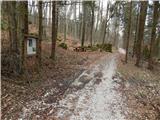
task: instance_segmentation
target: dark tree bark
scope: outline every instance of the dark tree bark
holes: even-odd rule
[[[49,15],[53,14],[51,12],[52,3],[51,0],[50,0],[49,7]],[[50,28],[51,22],[51,17],[49,17],[49,21],[48,24]]]
[[[129,42],[131,31],[131,21],[132,17],[131,19],[132,11],[132,2],[131,0],[129,7],[129,16],[128,23],[127,27],[128,27],[127,31],[127,35],[126,48],[125,62],[126,64],[128,59],[128,54]]]
[[[55,55],[56,41],[56,30],[57,32],[56,27],[56,1],[52,1],[52,42],[51,53],[51,57],[54,61],[55,59]]]
[[[159,1],[154,1],[154,7],[153,18],[152,31],[151,35],[150,48],[150,52],[148,64],[148,69],[153,69],[153,58],[154,52],[153,54],[154,49],[154,45],[156,37],[156,27],[158,23],[158,15]]]
[[[19,40],[17,36],[17,15],[15,9],[16,11],[16,1],[10,1],[12,2],[8,2],[9,16],[9,23],[10,39],[11,40],[10,43],[10,68],[11,72],[13,72],[15,74],[19,74],[20,72],[20,49],[19,49],[20,47]]]
[[[92,48],[93,35],[94,22],[94,3],[93,1],[91,5],[92,17],[91,26],[90,33],[91,37],[90,38],[90,44]]]
[[[116,18],[114,24],[114,34],[113,43],[113,47],[114,45],[116,49],[117,47],[116,48],[117,39],[117,32],[118,22],[117,18],[118,10],[118,3],[117,5],[118,1],[116,1],[115,6],[115,16]]]
[[[57,41],[58,31],[58,22],[59,16],[58,18],[59,9],[56,5],[56,17],[55,20],[56,18],[55,22],[56,21],[55,25],[56,33],[56,39]],[[58,3],[56,3],[57,6]],[[56,44],[56,43],[55,42],[55,44]]]
[[[138,35],[138,31],[139,21],[138,22],[139,18],[139,7],[138,5],[138,9],[137,13],[138,11],[137,15],[136,22],[135,35],[133,48],[133,52],[132,57],[134,57],[134,56],[137,52],[136,53],[136,49],[137,51],[136,46],[138,36],[136,35]]]
[[[139,22],[138,36],[137,43],[137,55],[136,64],[135,64],[138,68],[140,66],[141,54],[141,50],[142,44],[144,33],[144,28],[146,17],[148,2],[149,1],[141,1],[140,15]]]
[[[66,4],[65,6],[65,14],[64,27],[64,42],[66,42],[67,34],[67,6]],[[66,1],[65,1],[65,4],[68,2]]]
[[[42,1],[39,1],[38,11],[39,13],[39,36],[37,44],[37,54],[38,62],[38,66],[36,67],[41,67],[41,44],[43,31],[42,18]]]
[[[108,17],[109,7],[109,2],[107,5],[106,18],[104,22],[104,28],[103,32],[102,36],[103,34],[102,41],[102,45],[103,45],[105,41],[106,31],[108,21]]]
[[[160,59],[160,30],[159,28],[159,33],[155,43],[155,47],[154,51],[155,55],[154,53],[155,57],[158,57],[156,58]]]
[[[22,22],[21,20],[22,24],[22,36],[21,49],[22,53],[21,57],[22,71],[21,70],[22,74],[25,70],[26,64],[25,66],[26,59],[25,61],[26,55],[26,51],[25,47],[26,49],[26,44],[25,40],[28,39],[24,36],[28,34],[28,1],[24,1],[23,3],[22,1],[22,5],[23,7],[24,13],[21,14],[23,14],[22,17]]]
[[[85,22],[86,14],[86,10],[85,1],[82,2],[83,6],[82,5],[83,9],[83,21],[82,25],[83,23],[82,28],[82,34],[81,47],[83,47],[84,46],[85,34],[86,20]]]
[[[95,34],[96,33],[98,26],[99,19],[100,13],[100,1],[97,2],[99,2],[98,5],[98,10],[96,11],[98,11],[96,24],[95,30]]]

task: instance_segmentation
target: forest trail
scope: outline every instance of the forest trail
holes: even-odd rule
[[[109,58],[105,56],[104,58],[100,60],[99,64],[97,64],[90,69],[83,72],[74,82],[71,86],[75,86],[73,87],[81,90],[79,90],[72,92],[68,90],[64,99],[62,99],[59,103],[59,108],[56,114],[56,118],[59,120],[124,120],[125,118],[122,112],[125,106],[123,102],[123,99],[121,95],[116,89],[119,87],[118,82],[120,82],[120,79],[116,78],[115,80],[114,76],[116,73],[116,61],[117,53],[115,56],[115,54],[110,57]],[[87,82],[88,82],[85,86],[83,85]]]
[[[23,109],[20,120],[24,119],[28,119],[32,118],[35,111],[41,111],[42,115],[36,115],[36,120],[44,115],[42,114],[47,112],[47,116],[44,118],[48,120],[50,119],[63,120],[124,120],[125,116],[123,115],[123,111],[125,107],[124,100],[122,96],[121,92],[118,91],[120,79],[116,77],[116,65],[117,67],[116,61],[119,53],[115,53],[113,54],[109,56],[107,55],[101,58],[89,68],[82,72],[74,81],[67,90],[60,101],[57,103],[45,103],[45,100],[46,96],[52,95],[54,88],[50,90],[52,92],[48,92],[43,96],[41,101],[30,101],[27,105],[27,109],[25,106]]]

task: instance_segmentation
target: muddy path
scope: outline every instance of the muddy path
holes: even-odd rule
[[[26,105],[28,106],[24,107],[20,117],[19,120],[30,119],[46,119],[51,120],[49,119],[55,120],[53,119],[60,120],[121,120],[125,119],[125,117],[123,113],[123,109],[125,109],[124,101],[121,93],[116,90],[119,86],[118,81],[119,83],[120,79],[114,77],[116,73],[116,61],[118,54],[114,54],[109,57],[107,56],[102,57],[98,62],[89,68],[82,72],[74,81],[69,87],[66,91],[61,100],[57,103],[45,103],[45,98],[48,96],[52,95],[54,88],[52,89],[43,96],[41,101],[31,101]],[[32,116],[32,115],[34,111],[38,111],[37,115]],[[48,113],[43,116],[44,111]]]

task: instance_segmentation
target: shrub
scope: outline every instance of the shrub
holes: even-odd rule
[[[91,51],[97,51],[99,48],[97,46],[93,46],[89,49],[91,49]]]
[[[112,52],[112,44],[111,44],[107,43],[109,44],[104,44],[102,45],[98,44],[96,45],[98,49],[99,47],[100,49],[105,51],[108,52]]]
[[[64,49],[67,49],[67,44],[65,43],[60,43],[59,46],[60,47]]]
[[[112,52],[112,44],[104,44],[103,46],[102,44],[102,49],[107,52]]]

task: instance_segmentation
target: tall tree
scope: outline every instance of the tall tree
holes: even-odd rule
[[[135,64],[138,68],[140,66],[141,54],[141,50],[142,44],[144,33],[144,28],[146,17],[148,2],[149,1],[141,1],[140,13],[139,22],[138,32],[137,47],[137,55],[136,64]]]
[[[50,0],[49,7],[49,14],[50,16],[52,14],[51,11],[52,4],[51,0]],[[49,15],[49,21],[48,20],[49,27],[51,24],[51,19]]]
[[[39,13],[39,35],[37,44],[37,48],[38,52],[37,50],[38,54],[37,52],[38,63],[38,67],[41,67],[41,44],[43,31],[42,18],[42,1],[39,1],[38,11]]]
[[[91,4],[91,11],[92,15],[91,18],[92,16],[91,20],[91,24],[90,35],[91,35],[90,40],[90,45],[92,46],[93,37],[93,33],[94,23],[94,13],[95,1],[92,1]]]
[[[28,38],[24,35],[27,35],[28,33],[28,1],[21,1],[20,4],[20,8],[23,8],[19,10],[20,12],[19,18],[20,16],[19,20],[20,18],[20,30],[19,34],[21,34],[21,38],[20,36],[21,40],[21,71],[23,74],[26,66],[25,65],[26,60],[25,59],[26,54],[25,56],[26,51],[25,47],[26,49],[26,44],[25,40]]]
[[[136,53],[137,48],[136,50],[137,45],[136,47],[136,45],[138,36],[137,32],[138,32],[139,23],[138,19],[139,21],[139,15],[140,17],[139,12],[139,10],[140,8],[138,3],[137,10],[136,21],[135,34],[133,48],[133,52],[132,56],[133,58]]]
[[[108,20],[109,8],[109,1],[107,4],[106,15],[106,17],[104,23],[104,27],[103,34],[101,35],[103,35],[102,39],[102,43],[103,45],[105,41],[106,31]]]
[[[66,0],[65,2],[65,6],[64,9],[65,7],[64,13],[65,11],[65,16],[64,29],[64,42],[66,42],[67,32],[67,4],[66,6],[67,2]]]
[[[20,47],[19,40],[17,36],[17,15],[15,10],[17,9],[16,6],[17,2],[15,1],[10,1],[12,2],[8,2],[9,16],[9,23],[10,27],[9,25],[10,41],[11,39],[10,44],[10,54],[11,58],[10,63],[10,68],[11,72],[16,73],[18,73],[19,75],[20,71]]]
[[[115,12],[114,26],[114,33],[113,44],[117,49],[117,33],[118,29],[117,31],[118,25],[118,16],[117,18],[118,14],[119,1],[116,1],[114,10]]]
[[[158,23],[158,15],[159,1],[154,1],[154,5],[153,18],[152,31],[151,36],[150,49],[150,53],[149,57],[148,66],[149,69],[153,69],[153,58],[154,52],[153,54],[154,49],[154,45],[156,37],[156,27]]]
[[[100,11],[100,0],[98,1],[98,5],[97,16],[96,24],[95,31],[96,33],[97,30],[99,21]]]
[[[52,1],[52,42],[51,53],[51,57],[54,61],[55,59],[55,55],[56,41],[56,1]]]
[[[74,40],[76,40],[76,35],[77,37],[76,33],[77,35],[77,25],[76,21],[77,23],[76,16],[76,3],[75,1],[74,8],[74,24],[75,22],[74,27],[75,25],[74,32]]]
[[[132,2],[131,0],[129,7],[129,16],[128,23],[127,27],[128,25],[127,35],[126,48],[125,62],[126,64],[128,59],[128,54],[129,42],[131,31],[131,21],[132,17],[131,19],[132,11]]]
[[[87,1],[83,1],[82,3],[83,11],[83,16],[82,29],[82,34],[81,43],[81,47],[83,47],[84,46],[85,34],[86,20],[85,22],[86,18],[86,6],[85,2]]]
[[[81,13],[81,9],[80,0],[79,1],[79,39],[81,39],[81,27],[82,29],[81,25],[82,21],[81,20],[82,16]]]

